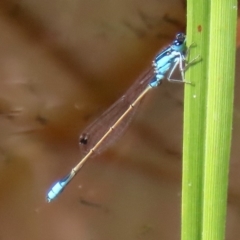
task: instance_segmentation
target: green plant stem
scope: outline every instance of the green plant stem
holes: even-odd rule
[[[196,55],[201,55],[202,61],[190,67],[186,75],[186,79],[191,81],[195,86],[186,85],[185,92],[184,127],[183,164],[182,201],[182,240],[206,240],[216,239],[220,240],[224,239],[225,231],[225,224],[227,201],[228,170],[230,153],[232,121],[233,97],[235,65],[235,49],[237,9],[237,4],[236,0],[197,0],[188,0],[188,7],[187,12],[188,18],[187,27],[187,35],[188,45],[195,41],[196,47],[191,50],[190,59],[193,59]]]
[[[207,114],[206,123],[205,152],[204,183],[203,188],[204,192],[203,207],[203,218],[202,239],[216,239],[221,240],[225,238],[225,229],[227,202],[227,196],[228,178],[231,140],[233,105],[234,82],[235,68],[236,37],[237,3],[235,0],[221,1],[211,1],[211,6],[209,43],[208,84],[208,90],[206,110]]]

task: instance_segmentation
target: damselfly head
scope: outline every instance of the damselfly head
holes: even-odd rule
[[[174,51],[183,52],[185,51],[186,47],[186,38],[185,34],[181,33],[178,33],[175,38],[175,39],[172,43],[171,47]]]
[[[176,36],[175,41],[174,42],[176,46],[178,44],[179,45],[185,42],[186,38],[185,34],[181,33],[178,33]]]

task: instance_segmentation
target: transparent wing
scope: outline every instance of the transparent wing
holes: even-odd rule
[[[123,96],[117,101],[108,109],[97,119],[93,122],[84,130],[80,136],[79,142],[81,146],[82,154],[85,155],[89,152],[103,136],[109,129],[122,115],[128,108],[130,104],[134,102],[134,101],[139,95],[147,86],[150,81],[154,78],[154,71],[152,67],[151,67],[139,77]],[[115,142],[123,133],[127,127],[136,111],[138,104],[128,114],[106,138],[94,153],[98,154],[107,148],[111,144]]]

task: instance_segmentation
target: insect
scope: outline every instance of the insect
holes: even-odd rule
[[[80,137],[79,142],[82,146],[84,156],[76,166],[72,169],[68,175],[54,184],[47,194],[47,201],[50,202],[56,198],[73,178],[82,167],[86,160],[102,151],[111,143],[119,137],[130,121],[135,111],[136,107],[140,101],[150,90],[159,86],[165,75],[169,72],[167,79],[170,81],[189,83],[184,80],[184,73],[186,66],[184,67],[186,51],[187,51],[186,44],[186,36],[182,33],[178,33],[171,44],[157,55],[152,64],[153,67],[139,78],[128,90],[123,96],[95,121],[87,127]],[[170,79],[173,73],[178,65],[182,79],[180,80]]]

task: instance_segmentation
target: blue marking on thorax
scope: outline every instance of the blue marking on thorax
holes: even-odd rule
[[[153,65],[155,69],[155,78],[148,84],[152,87],[157,87],[160,83],[160,81],[164,78],[166,73],[176,61],[179,55],[178,56],[178,52],[174,51],[173,51],[171,47],[168,47],[158,55],[157,56],[154,61],[153,64]]]
[[[155,72],[155,76],[153,80],[148,85],[154,88],[158,86],[163,78],[164,78],[166,74],[176,62],[180,57],[180,55],[183,55],[186,47],[185,42],[179,42],[179,39],[177,39],[159,54],[156,57],[153,63],[154,68]]]
[[[152,81],[151,79],[151,82],[149,84],[150,87],[154,88],[158,86],[159,86],[161,79],[160,80],[156,78],[156,75],[153,79]]]

